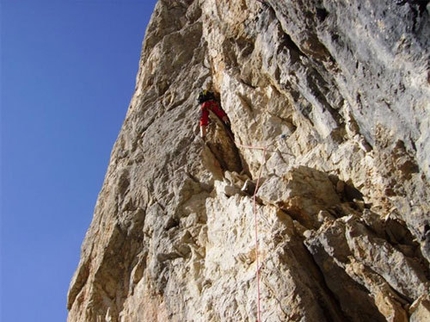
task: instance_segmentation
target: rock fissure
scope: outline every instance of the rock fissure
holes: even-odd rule
[[[356,0],[324,1],[315,0],[277,1],[159,0],[156,6],[145,36],[134,93],[122,129],[114,146],[104,183],[95,207],[94,218],[83,242],[80,263],[71,282],[68,298],[69,322],[133,321],[255,321],[261,313],[261,321],[425,321],[430,319],[430,226],[429,222],[430,176],[430,87],[428,66],[430,26],[428,1],[381,1],[373,3]],[[211,88],[231,121],[231,132],[213,117],[206,141],[198,137],[199,108],[195,101],[201,88]],[[257,312],[256,262],[261,264],[260,312]],[[258,178],[258,190],[253,201]]]

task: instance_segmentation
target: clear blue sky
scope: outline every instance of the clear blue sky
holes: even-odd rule
[[[125,116],[134,88],[142,40],[156,0],[0,0],[1,24],[1,192],[1,322],[54,322],[67,321],[66,298],[70,281],[79,261],[80,247],[92,217],[94,206],[106,172],[111,150]]]

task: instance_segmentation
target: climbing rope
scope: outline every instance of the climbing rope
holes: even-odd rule
[[[263,168],[266,162],[266,157],[267,147],[263,147],[247,146],[238,144],[237,146],[248,149],[254,149],[263,151],[263,161],[261,164],[258,177],[254,191],[253,198],[254,228],[255,226],[255,244],[256,266],[256,273],[257,295],[257,322],[261,322],[261,302],[260,279],[260,271],[259,248],[259,231],[257,209],[257,194],[259,187]]]

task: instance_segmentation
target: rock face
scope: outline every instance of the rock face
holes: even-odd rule
[[[336,321],[430,321],[429,283],[430,279],[430,115],[430,22],[428,1],[296,0],[159,0],[149,25],[143,47],[135,92],[121,131],[112,151],[110,164],[96,206],[94,217],[83,244],[80,263],[72,280],[68,296],[69,321]],[[234,140],[213,119],[206,142],[199,138],[197,94],[204,87],[209,87],[215,92],[231,121]]]

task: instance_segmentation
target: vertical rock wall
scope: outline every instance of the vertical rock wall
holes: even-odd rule
[[[289,0],[159,0],[146,33],[134,95],[121,131],[113,149],[105,181],[97,201],[93,220],[83,243],[80,263],[72,280],[68,296],[69,321],[366,321],[424,321],[430,319],[429,279],[430,239],[429,179],[430,175],[430,68],[429,64],[430,22],[428,1]],[[212,87],[232,122],[233,139],[213,119],[206,142],[198,137],[199,110],[195,98],[202,87]]]

